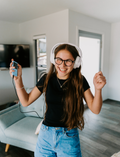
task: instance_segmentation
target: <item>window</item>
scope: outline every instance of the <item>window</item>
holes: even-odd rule
[[[36,39],[35,40],[35,51],[36,65],[36,82],[40,79],[42,75],[46,73],[47,67],[47,61],[46,46],[46,36],[42,36],[44,35],[38,37],[40,38]]]

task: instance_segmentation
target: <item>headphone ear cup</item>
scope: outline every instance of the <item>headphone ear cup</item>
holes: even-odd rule
[[[75,61],[73,69],[74,68],[75,69],[80,67],[81,63],[81,57],[77,56],[77,57]]]
[[[52,47],[50,57],[50,62],[55,65],[54,56],[54,52],[56,48],[61,44],[59,43],[58,43]]]
[[[55,65],[54,56],[54,54],[51,50],[50,61],[51,63]]]

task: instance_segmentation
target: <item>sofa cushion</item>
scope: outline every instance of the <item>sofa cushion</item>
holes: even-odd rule
[[[25,117],[25,115],[24,114],[20,112],[18,104],[15,105],[1,111],[0,114],[0,127],[3,131],[8,127],[15,123],[21,119]]]
[[[11,138],[17,140],[24,141],[24,142],[36,144],[37,140],[37,135],[35,135],[35,131],[38,125],[42,119],[34,117],[26,117],[22,119],[15,123],[9,127],[5,129],[5,135],[9,138]]]
[[[43,119],[46,107],[44,94],[42,94],[38,99],[28,106],[27,107],[23,107],[22,104],[20,107],[22,112],[24,112],[24,115],[27,116],[42,117]],[[26,88],[26,92],[29,93],[30,93],[30,91],[34,88]]]

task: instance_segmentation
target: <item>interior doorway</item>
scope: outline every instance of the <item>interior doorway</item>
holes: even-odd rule
[[[82,52],[82,67],[81,71],[82,73],[86,78],[89,83],[91,90],[94,95],[95,92],[93,82],[93,78],[95,74],[96,73],[101,70],[101,57],[102,41],[102,35],[100,34],[93,33],[80,30],[79,31],[79,47],[81,48]]]

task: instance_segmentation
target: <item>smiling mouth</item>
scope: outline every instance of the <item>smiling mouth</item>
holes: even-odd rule
[[[68,69],[63,69],[59,68],[60,71],[62,72],[66,72],[67,70]]]

